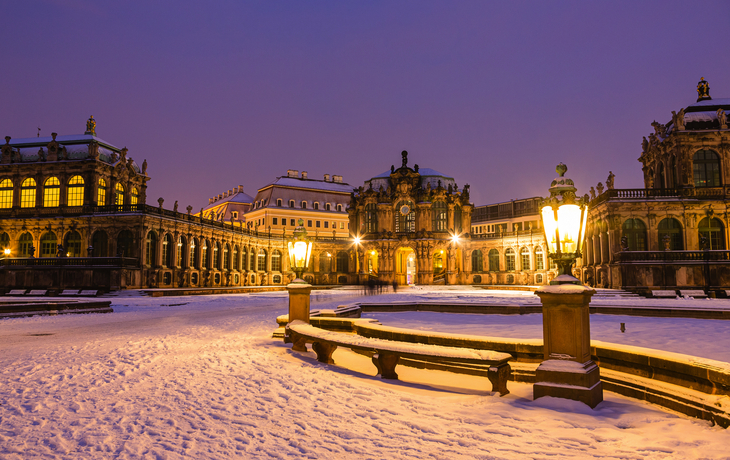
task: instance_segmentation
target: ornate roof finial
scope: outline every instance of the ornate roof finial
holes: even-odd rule
[[[556,166],[556,172],[560,175],[558,176],[563,177],[567,170],[568,169],[566,165],[561,162],[560,164]]]
[[[95,130],[96,126],[96,123],[93,117],[93,115],[91,115],[87,121],[86,124],[86,130],[85,135],[90,135],[95,136],[96,134]]]
[[[698,97],[697,102],[705,100],[711,100],[709,92],[709,83],[702,77],[697,86]]]
[[[408,152],[404,150],[401,154],[402,156],[402,167],[407,167],[407,158]]]

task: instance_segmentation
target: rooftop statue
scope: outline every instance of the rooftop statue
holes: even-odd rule
[[[709,83],[702,77],[697,86],[698,97],[697,102],[704,100],[711,100],[709,92]]]
[[[609,173],[608,177],[606,181],[606,187],[610,190],[614,189],[614,181],[615,175],[611,172],[613,171],[609,171]]]
[[[87,135],[91,135],[95,136],[96,134],[95,130],[96,126],[96,123],[93,117],[93,115],[91,115],[87,121],[86,124],[86,130],[85,134]]]
[[[720,129],[728,129],[727,120],[727,116],[725,112],[722,108],[718,108],[716,112],[717,113],[717,117],[720,127]]]
[[[402,156],[402,167],[407,167],[407,158],[408,152],[404,150],[401,154]]]

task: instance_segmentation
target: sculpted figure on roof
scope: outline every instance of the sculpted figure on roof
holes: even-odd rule
[[[716,114],[717,112],[717,117],[720,127],[720,129],[728,129],[727,120],[727,116],[725,112],[722,108],[718,108]]]

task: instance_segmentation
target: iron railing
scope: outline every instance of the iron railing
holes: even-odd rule
[[[615,260],[621,263],[648,262],[664,263],[683,262],[730,262],[730,251],[724,250],[700,250],[698,251],[624,251],[615,254]]]
[[[71,267],[139,267],[139,261],[137,258],[123,257],[53,257],[31,258],[11,257],[9,258],[0,258],[0,266],[5,267],[24,267],[31,266],[36,267],[47,266],[60,267],[58,266]]]
[[[670,189],[609,189],[591,201],[591,205],[594,206],[603,202],[613,200],[639,200],[656,199],[677,198],[694,199],[723,198],[730,195],[730,187],[708,187],[686,188],[678,189],[674,188]]]

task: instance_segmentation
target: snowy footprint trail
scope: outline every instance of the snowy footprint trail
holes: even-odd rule
[[[509,383],[513,393],[504,397],[429,391],[406,384],[388,385],[373,377],[320,364],[310,356],[294,353],[281,343],[270,338],[276,315],[284,313],[285,296],[220,296],[216,298],[184,298],[182,306],[163,307],[159,299],[121,298],[115,314],[17,319],[0,323],[0,459],[194,458],[199,459],[246,458],[391,459],[658,458],[724,458],[730,439],[728,431],[607,393],[607,400],[595,412],[581,404],[546,398],[533,403],[529,385]],[[447,374],[458,384],[459,375]]]

